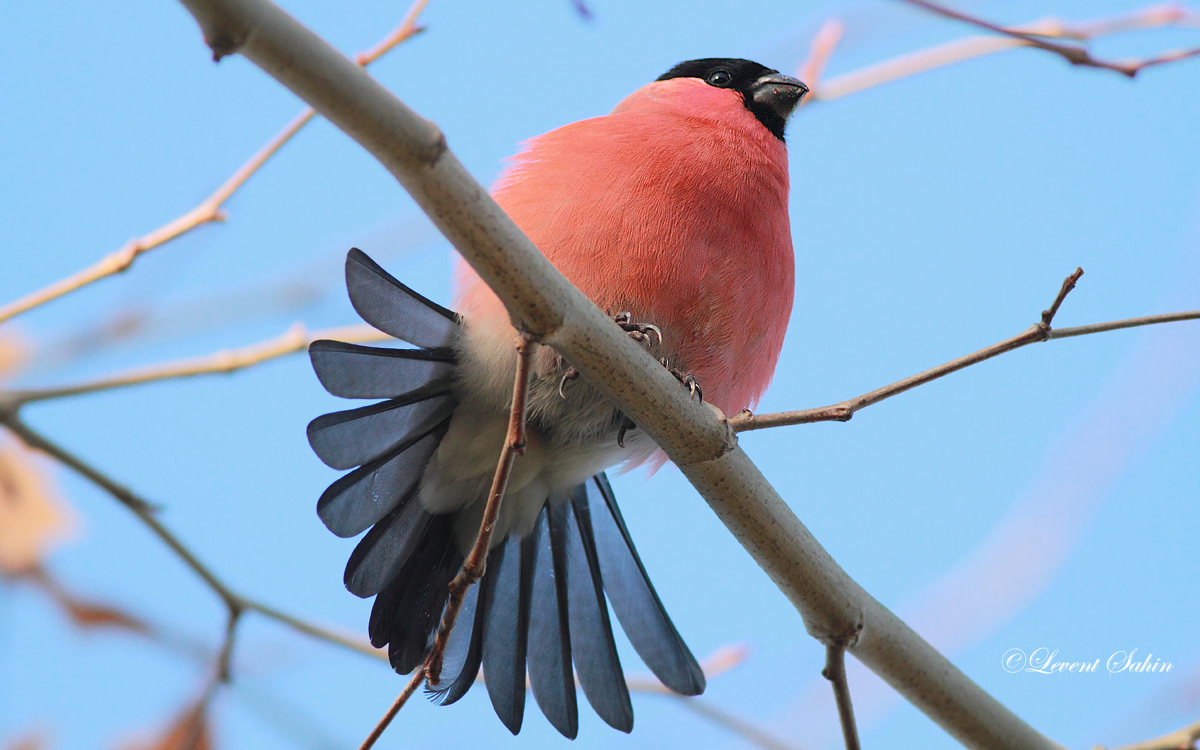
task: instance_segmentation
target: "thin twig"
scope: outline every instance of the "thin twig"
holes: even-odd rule
[[[1033,45],[1022,38],[989,35],[969,37],[906,54],[810,85],[813,92],[803,102],[826,102],[900,79],[967,60],[1003,51]],[[1031,36],[1085,41],[1120,32],[1192,24],[1200,20],[1200,14],[1178,6],[1157,5],[1123,15],[1070,24],[1056,18],[1048,18],[1012,28]],[[1188,54],[1169,53],[1135,63],[1142,68],[1182,59]]]
[[[425,673],[430,686],[438,686],[445,649],[467,592],[484,576],[492,535],[516,455],[523,455],[527,441],[526,428],[526,404],[530,381],[532,358],[537,343],[530,337],[522,333],[517,348],[517,363],[509,421],[505,443],[494,476],[476,540],[461,569],[449,585],[450,595],[433,647],[425,663]]]
[[[93,265],[0,308],[0,323],[110,276],[127,270],[140,255],[209,223],[223,221],[227,215],[222,206],[247,180],[315,116],[314,108],[306,107],[287,124],[210,195],[189,211],[148,233],[130,240],[122,247]],[[363,66],[369,64],[402,42],[423,31],[416,19],[430,0],[416,0],[400,24],[373,48],[357,56]]]
[[[239,601],[237,605],[229,608],[223,641],[216,660],[215,679],[223,684],[231,681],[231,668],[232,656],[236,638],[237,627],[245,610],[244,605]]]
[[[1032,33],[1016,28],[1005,27],[975,16],[970,15],[926,0],[900,0],[907,3],[944,17],[970,24],[989,31],[1019,40],[1026,44],[1058,55],[1074,65],[1114,71],[1133,79],[1143,68],[1200,54],[1200,49],[1170,54],[1170,59],[1152,58],[1140,61],[1112,61],[1094,57],[1084,46],[1067,44],[1050,41],[1043,35]]]
[[[1128,745],[1113,748],[1110,750],[1195,750],[1200,739],[1200,720],[1183,728],[1159,737]],[[1105,747],[1097,745],[1093,750],[1106,750]]]
[[[358,750],[370,750],[382,735],[394,718],[425,679],[425,673],[423,669],[417,668],[413,673],[409,681],[367,737],[360,746]]]
[[[253,599],[242,598],[241,602],[247,610],[251,610],[280,623],[292,629],[317,639],[322,640],[382,661],[388,662],[386,650],[376,649],[367,642],[352,635],[343,634],[329,628],[316,625],[283,612]]]
[[[848,422],[857,411],[957,371],[1030,344],[1047,340],[1053,336],[1050,324],[1066,296],[1073,288],[1083,272],[1081,267],[1065,279],[1056,298],[1049,308],[1042,312],[1040,321],[1020,334],[985,348],[849,400],[836,404],[810,409],[754,415],[747,409],[729,418],[728,422],[735,431],[739,432],[783,426],[828,421]]]
[[[846,645],[842,643],[829,643],[826,647],[827,662],[822,674],[831,683],[837,707],[846,750],[861,750],[845,666],[845,657]]]
[[[209,355],[142,367],[97,379],[69,385],[11,391],[7,396],[17,407],[30,403],[127,387],[157,381],[211,374],[228,374],[282,356],[304,350],[315,340],[329,338],[356,343],[387,340],[388,336],[367,325],[357,325],[321,330],[309,333],[302,323],[295,323],[285,333],[269,340],[239,348],[219,351]]]

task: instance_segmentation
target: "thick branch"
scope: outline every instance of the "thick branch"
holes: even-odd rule
[[[446,236],[505,303],[516,326],[552,346],[667,452],[723,521],[803,615],[808,632],[825,641],[862,629],[852,653],[959,740],[970,747],[1032,750],[1057,747],[1006,709],[853,582],[822,548],[736,444],[724,420],[710,407],[697,404],[672,376],[572,285],[544,258],[449,151],[440,130],[395,99],[364,72],[278,8],[265,0],[182,0],[197,19],[217,57],[239,51],[307,101],[379,159],[408,190]]]

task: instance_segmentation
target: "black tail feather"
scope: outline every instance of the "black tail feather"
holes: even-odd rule
[[[488,593],[484,603],[484,623],[482,652],[485,683],[494,709],[500,719],[513,734],[518,734],[522,726],[526,695],[526,664],[533,572],[533,544],[513,534],[489,555],[488,569],[482,584]]]
[[[458,324],[458,316],[410,289],[385,271],[361,251],[355,248],[349,251],[346,261],[346,282],[351,302],[361,317],[372,326],[396,338],[426,349],[444,349],[452,344]]]
[[[389,632],[389,661],[398,673],[406,674],[421,665],[428,651],[428,644],[431,632],[437,628],[448,597],[448,584],[461,566],[463,558],[454,544],[452,518],[445,515],[433,517],[420,550],[414,559],[412,576],[403,591],[398,591],[401,597]]]
[[[628,733],[633,728],[633,713],[629,694],[615,645],[591,528],[575,511],[576,504],[587,502],[585,487],[580,484],[572,493],[572,503],[562,503],[565,528],[569,614],[572,654],[579,681],[589,702],[600,717],[615,729]]]
[[[542,509],[532,534],[527,540],[535,549],[527,657],[531,688],[538,705],[554,727],[567,738],[574,739],[578,730],[577,701],[571,662],[571,649],[567,600],[565,545],[566,521],[563,517],[567,503],[552,500]]]
[[[398,505],[410,492],[415,490],[429,460],[445,433],[449,423],[449,419],[425,433],[416,435],[379,458],[343,476],[329,486],[318,501],[317,512],[330,531],[341,537],[354,537],[380,521]]]
[[[351,593],[364,598],[377,594],[391,582],[408,562],[410,557],[420,549],[434,519],[442,519],[438,523],[447,522],[447,516],[434,516],[423,509],[415,497],[415,487],[398,506],[367,533],[354,550],[348,562],[344,575],[344,584]]]
[[[605,591],[622,627],[640,657],[664,685],[681,695],[700,695],[705,689],[705,677],[698,663],[676,630],[652,585],[628,533],[605,474],[600,472],[586,483],[587,501],[587,513],[596,543],[597,556]]]
[[[453,355],[448,352],[419,349],[377,348],[327,340],[316,340],[309,347],[309,355],[315,372],[323,387],[334,396],[356,399],[388,399],[435,391],[448,391],[452,385],[455,363]]]
[[[475,682],[482,662],[482,652],[485,603],[489,587],[484,580],[472,587],[465,596],[455,627],[448,640],[444,656],[440,683],[437,687],[426,691],[429,698],[440,705],[449,705],[460,699]],[[437,632],[436,627],[431,633],[430,647]],[[496,557],[494,553],[489,556],[489,564]]]
[[[372,461],[449,418],[457,406],[449,392],[393,399],[355,409],[325,414],[311,421],[307,429],[307,436],[311,446],[320,459],[333,469],[350,469]]]

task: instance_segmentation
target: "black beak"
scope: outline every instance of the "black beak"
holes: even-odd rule
[[[787,120],[809,88],[798,79],[778,73],[771,73],[756,80],[751,88],[753,103],[759,108],[767,109],[783,121]]]

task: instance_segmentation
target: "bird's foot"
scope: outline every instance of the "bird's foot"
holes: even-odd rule
[[[649,341],[652,345],[662,343],[662,332],[656,325],[632,322],[632,313],[625,311],[616,314],[613,319],[632,339],[640,343]],[[657,341],[652,341],[652,337]]]
[[[668,358],[664,356],[659,359],[660,363],[683,385],[688,388],[690,396],[696,397],[702,404],[703,400],[703,393],[701,388],[694,376],[677,368],[671,366]]]

